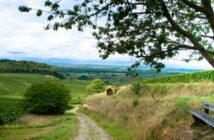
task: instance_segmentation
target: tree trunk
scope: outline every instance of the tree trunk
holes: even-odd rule
[[[198,51],[202,54],[202,55],[214,69],[214,56],[212,55],[204,49],[202,49]]]

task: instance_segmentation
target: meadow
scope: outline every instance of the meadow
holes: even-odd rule
[[[58,116],[50,115],[30,115],[22,113],[22,106],[21,102],[24,94],[26,90],[32,83],[44,81],[49,80],[57,82],[64,83],[71,92],[71,98],[70,105],[79,104],[87,95],[85,88],[88,84],[88,81],[74,80],[66,79],[68,80],[59,80],[54,77],[45,75],[35,74],[19,74],[11,73],[9,74],[0,74],[0,108],[1,114],[6,114],[6,118],[10,119],[4,127],[6,129],[0,129],[0,140],[22,139],[51,140],[53,139],[60,140],[70,139],[71,137],[76,135],[78,128],[77,120],[75,115],[71,113],[67,113],[64,115],[56,115]],[[20,117],[14,122],[17,114]]]

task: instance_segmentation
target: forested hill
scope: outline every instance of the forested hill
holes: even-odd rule
[[[36,73],[43,74],[52,75],[58,78],[63,79],[64,77],[64,75],[57,70],[50,66],[46,64],[33,62],[31,61],[20,61],[4,59],[1,59],[0,62],[0,73]]]

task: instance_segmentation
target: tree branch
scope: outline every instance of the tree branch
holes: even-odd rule
[[[205,11],[204,12],[205,9],[203,7],[199,6],[188,0],[182,0],[182,2],[196,11],[204,13]]]
[[[202,0],[203,7],[205,8],[205,14],[212,29],[213,35],[214,33],[214,12],[212,7],[211,2],[210,0]]]

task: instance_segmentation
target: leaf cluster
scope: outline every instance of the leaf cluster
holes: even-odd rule
[[[185,61],[194,60],[201,60],[205,57],[214,67],[214,49],[208,36],[212,30],[212,22],[209,21],[209,15],[214,15],[212,8],[208,9],[211,4],[210,0],[162,0],[143,0],[139,1],[125,0],[84,0],[80,3],[75,5],[70,9],[61,9],[59,1],[52,2],[48,0],[45,1],[45,6],[49,8],[47,20],[50,21],[56,18],[56,20],[53,24],[49,23],[45,28],[48,29],[58,30],[59,28],[72,29],[73,26],[77,27],[80,32],[86,27],[90,27],[94,29],[93,36],[98,40],[97,45],[100,55],[104,59],[108,58],[109,56],[117,53],[122,54],[127,54],[134,57],[139,61],[143,61],[145,65],[149,65],[159,71],[165,67],[161,60],[170,59],[177,56],[179,52],[186,51],[190,54],[188,58],[184,58]],[[32,8],[22,6],[18,9],[23,12],[29,12]],[[41,9],[36,11],[37,16],[41,16]],[[98,20],[104,21],[104,24],[99,24]],[[214,24],[213,26],[213,32],[214,30]],[[214,39],[212,35],[211,39]]]
[[[99,93],[105,90],[105,86],[104,82],[98,79],[94,79],[96,80],[92,80],[88,86],[86,88],[89,93]]]
[[[31,113],[46,114],[60,114],[65,112],[65,110],[69,108],[69,103],[71,99],[70,91],[62,84],[60,83],[58,83],[46,81],[47,82],[36,83],[32,84],[30,88],[29,87],[24,95],[24,107],[26,111]]]

